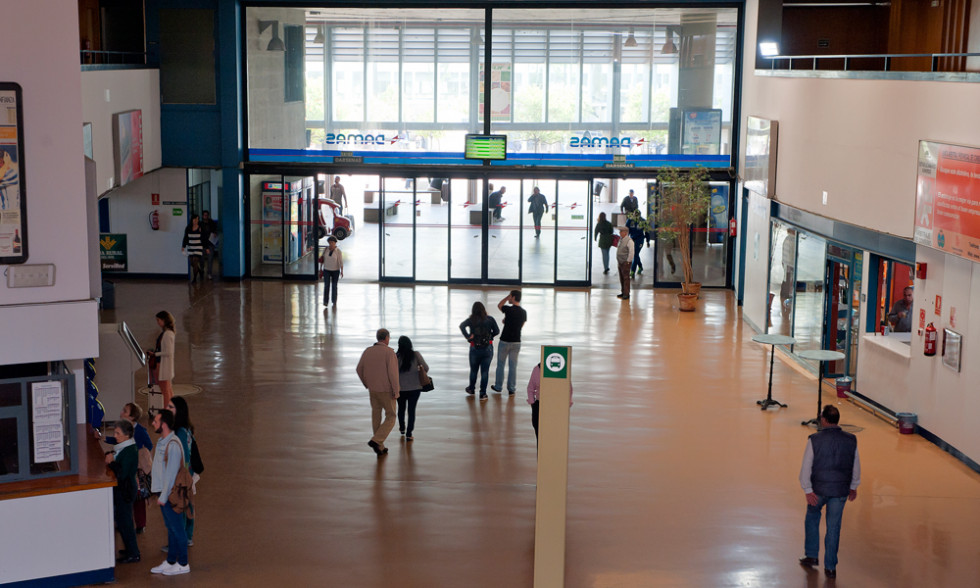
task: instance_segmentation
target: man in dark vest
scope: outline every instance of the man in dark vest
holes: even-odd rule
[[[855,436],[842,430],[839,426],[840,414],[836,407],[829,405],[823,408],[820,421],[820,431],[809,436],[799,477],[808,504],[805,522],[805,556],[799,559],[801,565],[812,567],[818,565],[819,543],[819,526],[822,510],[825,505],[827,513],[824,564],[825,573],[828,578],[836,578],[837,557],[843,510],[846,500],[856,500],[858,486],[860,482],[860,464]]]

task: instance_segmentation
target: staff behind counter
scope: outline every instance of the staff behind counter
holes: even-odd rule
[[[903,292],[903,298],[897,301],[893,306],[890,312],[886,315],[886,319],[895,332],[910,332],[911,330],[913,298],[913,286],[907,286]]]

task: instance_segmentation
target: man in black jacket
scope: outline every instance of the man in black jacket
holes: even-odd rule
[[[825,573],[828,578],[836,578],[837,557],[843,510],[846,500],[855,501],[860,480],[860,466],[856,436],[845,432],[838,426],[840,415],[836,407],[829,405],[823,408],[820,421],[820,431],[809,436],[799,477],[808,504],[805,522],[805,556],[798,560],[802,566],[812,567],[818,564],[819,544],[819,526],[822,509],[826,505],[827,515],[824,563]]]

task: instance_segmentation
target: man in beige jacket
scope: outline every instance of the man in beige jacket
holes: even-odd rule
[[[400,392],[397,360],[395,352],[389,346],[390,332],[383,328],[376,331],[377,343],[365,349],[355,370],[364,386],[368,389],[372,410],[372,422],[374,434],[368,444],[380,458],[387,453],[388,449],[384,447],[384,442],[396,422],[396,401]],[[383,423],[381,417],[383,409],[385,416]]]

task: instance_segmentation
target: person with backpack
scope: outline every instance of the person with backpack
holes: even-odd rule
[[[469,358],[470,368],[469,385],[466,389],[467,394],[474,394],[477,372],[481,372],[480,393],[480,401],[487,401],[487,387],[489,375],[489,368],[493,358],[493,338],[497,336],[500,331],[494,318],[488,315],[485,307],[479,300],[473,304],[471,314],[467,319],[460,324],[460,330],[470,344]]]
[[[138,458],[144,452],[149,456],[145,459],[152,460],[151,452],[153,448],[153,443],[145,427],[138,422],[142,416],[142,409],[134,403],[127,403],[123,408],[120,414],[120,419],[129,422],[133,427],[132,438],[136,445]],[[138,498],[133,502],[133,507],[136,533],[141,535],[146,525],[146,501]],[[110,445],[116,445],[118,441],[115,437],[106,437],[105,442]],[[149,468],[142,473],[149,474]]]
[[[176,436],[174,425],[174,414],[167,410],[161,410],[155,414],[153,424],[155,432],[160,436],[156,448],[152,471],[152,491],[158,494],[158,501],[168,534],[168,549],[167,558],[159,565],[150,570],[152,574],[177,575],[191,572],[188,561],[187,539],[184,519],[181,513],[175,510],[169,499],[172,490],[184,465],[184,454],[181,440]]]

